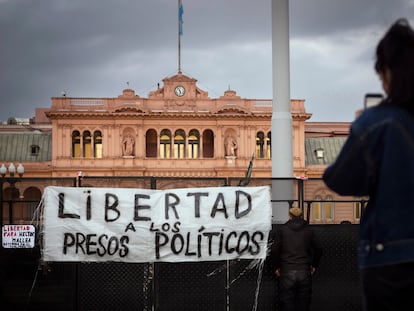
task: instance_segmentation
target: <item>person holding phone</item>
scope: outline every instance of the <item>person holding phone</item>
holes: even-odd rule
[[[369,201],[361,216],[358,251],[364,302],[364,309],[368,311],[396,311],[405,310],[407,306],[412,305],[412,293],[414,293],[414,123],[414,30],[406,19],[399,19],[390,28],[379,42],[376,49],[375,69],[379,76],[386,95],[382,102],[364,110],[360,116],[352,123],[349,136],[335,162],[324,171],[323,179],[329,188],[341,195],[352,196],[369,196]]]

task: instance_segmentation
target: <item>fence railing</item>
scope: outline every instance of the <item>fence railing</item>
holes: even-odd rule
[[[247,268],[251,262],[244,260],[190,263],[152,263],[138,264],[116,263],[41,263],[39,245],[33,249],[25,250],[1,248],[0,256],[2,285],[0,285],[0,309],[5,310],[137,310],[169,311],[204,310],[243,311],[258,310],[269,311],[278,310],[278,282],[269,263],[265,261],[262,271]],[[359,280],[356,255],[358,226],[339,224],[347,222],[338,221],[327,224],[318,223],[314,209],[323,214],[325,207],[338,204],[338,211],[330,212],[335,218],[335,213],[343,215],[344,210],[353,210],[356,204],[362,211],[367,198],[326,197],[320,194],[329,194],[321,179],[278,179],[252,178],[246,181],[239,178],[205,178],[87,176],[76,178],[22,178],[12,184],[5,177],[2,181],[2,194],[0,198],[1,214],[1,224],[37,223],[37,208],[46,186],[162,189],[198,187],[223,187],[240,185],[241,179],[246,186],[270,186],[273,194],[275,184],[280,185],[281,181],[288,183],[292,189],[286,193],[276,193],[277,199],[272,195],[272,203],[282,203],[286,206],[297,206],[303,209],[305,218],[316,224],[312,225],[322,242],[324,253],[318,272],[314,276],[312,310],[334,310],[338,311],[361,310]],[[19,191],[11,189],[13,184]]]

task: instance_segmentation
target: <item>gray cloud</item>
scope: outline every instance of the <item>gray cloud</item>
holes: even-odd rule
[[[140,96],[146,96],[163,78],[175,74],[178,68],[177,34],[177,0],[0,0],[0,90],[2,105],[0,120],[6,120],[9,116],[32,117],[36,107],[50,107],[50,97],[59,96],[64,89],[70,97],[115,97],[120,94],[128,81]],[[356,109],[361,108],[363,95],[367,92],[380,91],[378,81],[372,69],[373,53],[377,41],[396,18],[404,16],[414,21],[414,0],[347,0],[290,0],[291,59],[291,97],[305,99],[307,110],[313,114],[312,121],[352,121]],[[181,38],[182,69],[184,73],[197,79],[200,87],[208,91],[211,97],[219,97],[229,87],[237,91],[238,95],[249,98],[272,98],[271,65],[271,0],[184,0],[184,34]]]

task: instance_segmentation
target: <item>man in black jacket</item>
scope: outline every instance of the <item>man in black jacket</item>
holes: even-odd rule
[[[276,276],[279,276],[279,294],[281,310],[286,311],[306,311],[310,309],[310,305],[312,292],[312,275],[317,268],[322,255],[322,248],[315,234],[308,224],[302,217],[302,212],[299,208],[295,207],[289,210],[289,220],[284,224],[276,227],[276,232],[272,246],[271,259],[274,266]]]

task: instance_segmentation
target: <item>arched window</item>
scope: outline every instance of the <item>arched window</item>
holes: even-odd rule
[[[146,157],[157,157],[157,134],[156,130],[152,129],[148,129],[146,133]]]
[[[77,158],[77,157],[81,157],[81,143],[80,132],[78,131],[73,131],[72,134],[72,157]]]
[[[332,196],[328,195],[327,195],[323,200],[321,196],[317,195],[314,200],[317,202],[313,202],[312,207],[312,213],[313,219],[317,221],[326,220],[330,221],[334,220],[334,205]]]
[[[188,140],[188,144],[187,157],[193,159],[199,158],[199,157],[200,135],[198,131],[194,129],[189,132]]]
[[[313,203],[312,204],[312,216],[314,220],[316,220],[320,221],[322,217],[322,206],[320,201],[323,199],[319,196],[316,196]]]
[[[264,143],[265,139],[264,134],[263,132],[258,132],[256,136],[256,158],[264,158],[265,156],[264,147]]]
[[[169,130],[165,129],[161,131],[160,136],[160,158],[171,158],[171,133]]]
[[[184,131],[180,129],[181,130],[176,130],[174,136],[174,158],[178,158],[181,159],[185,158],[185,139],[186,135]]]
[[[103,146],[102,143],[102,136],[101,131],[95,131],[94,134],[94,157],[97,158],[102,158],[103,155],[102,150]]]
[[[13,186],[9,186],[11,187],[6,187],[3,191],[3,200],[5,201],[14,200],[18,200],[20,196],[20,191],[17,187]]]
[[[42,194],[40,190],[36,187],[29,187],[24,190],[24,192],[23,197],[26,202],[25,206],[26,208],[23,212],[23,219],[28,221],[32,221],[34,213],[41,199]]]
[[[334,205],[332,196],[329,195],[325,197],[325,201],[323,204],[324,216],[325,220],[333,220],[334,218]]]
[[[214,156],[214,135],[213,131],[208,129],[203,132],[203,157],[206,158],[213,158]]]
[[[103,145],[102,132],[98,130],[94,132],[92,140],[91,131],[87,130],[83,132],[82,137],[79,131],[76,130],[72,132],[72,157],[77,158],[81,157],[90,158],[94,157],[97,158],[103,158]]]
[[[84,131],[83,134],[83,157],[92,157],[92,140],[90,131]]]

